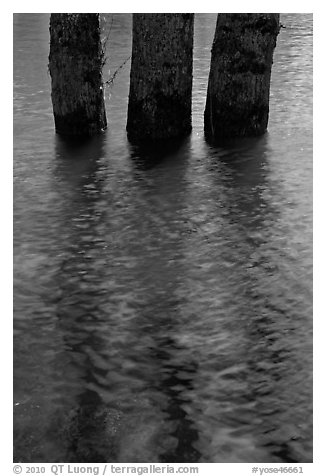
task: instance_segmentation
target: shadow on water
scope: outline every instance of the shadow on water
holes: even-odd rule
[[[70,185],[72,189],[76,184],[76,180],[88,179],[92,179],[96,180],[95,173],[98,166],[98,161],[105,156],[106,133],[89,138],[71,138],[55,134],[55,149],[56,165],[54,173],[60,181],[66,187]]]
[[[190,139],[189,137],[182,139],[175,139],[153,144],[144,143],[143,145],[135,145],[130,143],[128,144],[130,157],[135,167],[139,170],[149,170],[153,168],[168,159],[174,158],[180,151],[188,146]]]
[[[178,336],[182,331],[179,313],[184,303],[170,292],[163,300],[159,292],[153,292],[139,311],[132,333],[144,345],[138,347],[136,359],[144,370],[144,379],[146,383],[143,399],[150,398],[152,409],[156,415],[151,423],[137,429],[140,434],[139,442],[131,440],[126,451],[128,458],[124,460],[150,461],[177,463],[199,461],[201,454],[194,448],[200,436],[195,423],[191,414],[193,383],[198,371],[198,363],[190,354],[190,350],[178,342]]]
[[[141,373],[144,386],[137,397],[144,402],[149,401],[149,408],[143,412],[148,412],[151,417],[148,424],[137,423],[136,437],[124,439],[126,447],[120,461],[194,462],[199,460],[201,454],[194,448],[199,437],[194,419],[191,414],[193,382],[197,375],[198,363],[191,353],[191,348],[180,342],[185,324],[182,316],[184,299],[178,295],[179,289],[183,282],[183,238],[180,234],[178,218],[184,207],[183,199],[185,182],[184,178],[188,167],[189,139],[160,148],[132,148],[130,153],[134,166],[134,183],[141,200],[138,204],[134,202],[129,205],[135,210],[130,213],[139,216],[141,206],[142,219],[136,225],[134,241],[140,245],[134,253],[137,262],[129,271],[131,281],[134,285],[138,303],[136,313],[128,331],[135,342],[134,349],[129,349],[137,366],[137,370]],[[129,433],[135,436],[135,430],[129,422]],[[159,163],[163,166],[154,170]]]
[[[191,405],[192,399],[187,394],[193,390],[193,381],[198,370],[198,364],[195,360],[184,362],[178,362],[178,357],[173,365],[170,354],[171,348],[177,355],[184,350],[176,344],[171,337],[167,337],[161,344],[158,351],[158,357],[166,374],[158,388],[168,397],[168,405],[166,409],[167,421],[171,422],[174,427],[170,434],[177,442],[175,448],[171,448],[160,456],[160,461],[178,463],[185,462],[189,463],[196,462],[200,460],[201,455],[194,446],[199,438],[199,432],[196,427],[195,422],[185,409],[185,405]]]
[[[102,328],[105,317],[100,309],[105,293],[102,285],[105,280],[106,261],[103,257],[103,241],[97,230],[97,224],[102,219],[97,206],[102,194],[102,181],[100,175],[100,161],[105,154],[105,134],[82,142],[63,139],[56,136],[56,156],[55,183],[60,184],[63,204],[60,238],[62,242],[61,262],[58,267],[57,282],[60,297],[57,302],[56,314],[58,319],[57,327],[62,336],[66,357],[73,372],[62,370],[62,385],[66,387],[67,398],[71,399],[70,404],[66,404],[67,413],[63,418],[61,431],[66,445],[65,461],[80,462],[101,462],[113,459],[114,449],[107,427],[108,421],[115,417],[104,404],[100,394],[95,389],[99,376],[105,377],[106,371],[99,365],[96,357],[106,345],[105,339],[102,334]]]
[[[102,188],[99,163],[104,154],[105,135],[86,141],[74,141],[55,136],[55,153],[52,178],[49,183],[48,197],[53,197],[51,206],[45,209],[50,218],[47,232],[56,239],[50,243],[45,241],[47,248],[46,260],[38,272],[42,279],[42,286],[33,278],[30,294],[37,296],[41,309],[38,315],[33,311],[33,320],[27,321],[27,325],[39,348],[44,347],[44,334],[51,333],[50,343],[45,350],[46,358],[35,360],[36,383],[42,374],[44,389],[35,396],[31,404],[38,412],[35,421],[46,421],[38,426],[38,438],[34,434],[33,427],[26,425],[26,432],[31,434],[27,453],[26,443],[16,438],[15,456],[20,462],[22,457],[27,461],[40,460],[54,462],[62,459],[68,461],[103,461],[101,450],[104,441],[108,446],[108,439],[104,440],[104,418],[99,418],[97,413],[103,413],[100,397],[90,387],[98,370],[91,357],[91,352],[102,349],[104,344],[97,324],[102,317],[98,307],[102,289],[98,284],[104,277],[104,263],[95,262],[102,251],[101,246],[102,242],[97,233],[96,223],[101,218],[97,207]],[[51,218],[52,208],[56,210],[55,226],[51,229]],[[27,413],[23,405],[18,405],[17,410]],[[51,265],[53,273],[48,272],[47,265]],[[55,337],[51,334],[54,326],[56,333]]]
[[[311,415],[307,407],[299,416],[295,409],[295,399],[300,404],[300,383],[295,377],[300,359],[299,342],[306,342],[299,323],[307,317],[301,310],[300,297],[291,302],[287,297],[294,295],[289,290],[293,280],[282,232],[278,224],[281,211],[275,204],[278,193],[277,184],[271,183],[269,159],[272,154],[267,133],[263,137],[236,141],[227,148],[209,148],[208,166],[213,178],[217,204],[223,209],[224,220],[221,256],[227,256],[230,267],[223,270],[225,291],[235,297],[232,306],[233,319],[230,326],[241,342],[239,357],[246,367],[242,377],[246,383],[242,392],[229,398],[238,410],[231,414],[225,413],[221,419],[227,426],[235,428],[234,437],[253,434],[256,448],[256,460],[282,462],[311,462],[310,448],[303,454],[299,454],[297,441],[305,438],[305,431],[310,432]],[[249,413],[246,405],[250,402],[254,403],[247,420],[243,416]],[[289,392],[289,385],[298,392]],[[310,392],[308,383],[304,390]]]

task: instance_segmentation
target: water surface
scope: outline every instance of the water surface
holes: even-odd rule
[[[226,148],[212,148],[204,142],[203,115],[212,42],[216,15],[196,13],[195,34],[192,135],[177,146],[166,150],[142,151],[128,143],[125,131],[129,82],[129,61],[105,94],[109,128],[103,135],[81,144],[68,143],[55,134],[50,99],[50,79],[47,69],[49,39],[47,14],[14,14],[14,461],[32,462],[312,462],[312,15],[284,13],[273,64],[269,129],[263,137],[236,142]],[[104,29],[109,35],[105,80],[131,55],[131,14],[105,15]]]

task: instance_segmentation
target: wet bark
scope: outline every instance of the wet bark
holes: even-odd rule
[[[157,141],[179,137],[187,135],[191,130],[191,115],[193,48],[194,14],[133,14],[133,38],[127,128],[129,140],[136,143]]]
[[[100,132],[107,127],[102,78],[103,54],[100,38],[99,14],[64,14],[51,14],[50,23],[50,42],[49,69],[51,77],[52,89],[51,94],[56,131],[61,134],[73,136],[89,136]]]
[[[263,134],[267,129],[269,110],[270,83],[273,54],[279,29],[279,14],[234,14],[219,14],[217,19],[215,35],[212,49],[211,62],[204,119],[205,136],[211,142],[219,142],[227,138],[255,136]]]

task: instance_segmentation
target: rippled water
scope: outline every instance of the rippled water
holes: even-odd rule
[[[273,65],[269,132],[262,138],[243,140],[224,148],[211,148],[203,138],[203,116],[211,47],[216,15],[196,13],[193,102],[193,133],[178,146],[165,150],[143,151],[129,145],[125,131],[130,63],[122,69],[106,96],[109,129],[104,135],[82,144],[70,144],[55,136],[50,99],[50,80],[47,70],[49,16],[44,14],[14,14],[14,460],[26,462],[312,462],[312,15],[284,13]],[[105,29],[110,32],[106,78],[131,54],[131,15],[107,15]]]

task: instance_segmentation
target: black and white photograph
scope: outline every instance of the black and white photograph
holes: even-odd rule
[[[237,474],[265,474],[265,468],[286,468],[289,473],[304,474],[313,461],[313,13],[234,12],[228,13],[189,13],[184,3],[180,11],[164,13],[138,8],[134,2],[128,13],[69,13],[57,10],[53,13],[13,13],[13,462],[16,475],[49,462],[45,474],[89,473],[94,474],[125,473],[132,463],[135,474],[162,472],[204,474],[201,463],[247,463],[247,470]],[[229,474],[217,468],[213,475]],[[219,10],[218,2],[209,11]]]

